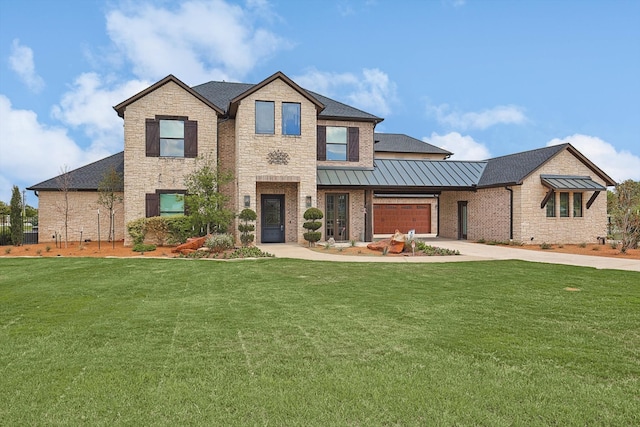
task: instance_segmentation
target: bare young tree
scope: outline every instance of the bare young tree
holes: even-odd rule
[[[56,203],[56,209],[64,217],[64,232],[65,248],[68,248],[68,226],[71,209],[69,201],[69,192],[72,191],[73,185],[72,173],[67,165],[64,165],[60,170],[61,174],[56,179],[57,186],[63,197],[61,202]]]
[[[637,248],[640,237],[640,182],[636,182],[632,180],[626,180],[616,186],[615,195],[609,207],[613,222],[621,234],[622,240],[620,251],[624,253],[629,249]]]
[[[108,241],[115,240],[113,221],[115,209],[117,205],[123,201],[123,197],[121,195],[124,189],[124,184],[123,175],[117,172],[114,167],[111,167],[103,176],[101,181],[98,186],[98,204],[106,209],[109,213],[109,234]]]

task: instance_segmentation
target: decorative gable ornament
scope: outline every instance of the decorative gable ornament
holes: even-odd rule
[[[267,157],[269,165],[270,164],[276,164],[287,165],[289,161],[289,157],[288,153],[279,150],[275,150],[268,153]]]

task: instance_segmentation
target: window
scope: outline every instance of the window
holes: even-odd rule
[[[349,205],[348,200],[348,194],[326,194],[325,217],[325,233],[326,239],[333,238],[337,241],[345,241],[349,240],[348,220],[348,209]]]
[[[317,126],[317,160],[321,161],[325,160],[359,162],[359,127],[341,127]]]
[[[189,121],[187,117],[167,116],[156,116],[156,119],[146,119],[146,157],[178,157],[193,158],[197,157],[197,121]]]
[[[274,126],[274,102],[270,101],[256,101],[255,106],[255,130],[256,134],[274,134],[275,131]]]
[[[347,161],[347,127],[326,127],[326,160],[330,160]]]
[[[159,212],[159,216],[169,216],[180,215],[184,214],[184,196],[181,194],[170,194],[160,194],[159,197],[160,208]]]
[[[573,193],[573,217],[581,217],[583,216],[582,212],[582,193]]]
[[[565,192],[561,192],[560,195],[560,217],[569,217],[569,193]]]
[[[282,102],[282,135],[301,135],[301,105],[298,103],[290,103]]]
[[[181,215],[185,213],[184,196],[187,192],[184,190],[156,190],[156,193],[147,193],[145,196],[145,216],[148,217]]]
[[[555,194],[554,192],[548,200],[546,206],[546,216],[549,217],[554,217],[556,216],[555,207]]]
[[[159,120],[160,134],[160,157],[184,157],[184,122],[180,120]]]

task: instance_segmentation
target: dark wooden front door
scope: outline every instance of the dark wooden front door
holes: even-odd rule
[[[285,242],[284,195],[262,195],[261,206],[261,243],[281,243]]]

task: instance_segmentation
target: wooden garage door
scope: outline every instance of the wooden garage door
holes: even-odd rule
[[[406,233],[413,228],[417,234],[424,234],[431,233],[431,204],[374,204],[374,234],[393,234],[396,229],[403,233]]]

